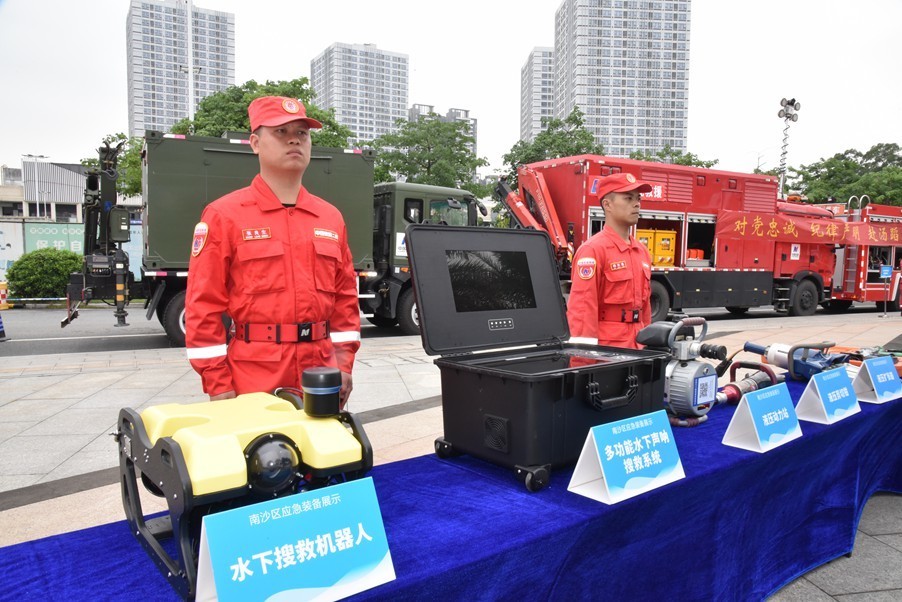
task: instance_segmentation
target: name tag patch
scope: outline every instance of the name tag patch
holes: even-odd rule
[[[315,237],[320,238],[324,238],[339,242],[339,237],[337,233],[333,231],[319,228],[315,228],[314,233]]]
[[[242,231],[243,240],[247,241],[250,240],[256,240],[271,239],[271,229],[267,227],[263,227],[261,228],[244,228]]]
[[[614,271],[624,269],[626,269],[627,265],[625,261],[615,261],[617,262],[612,262],[610,265],[611,270]]]
[[[580,278],[586,280],[593,278],[596,270],[596,259],[589,257],[578,259],[577,264],[577,272]]]

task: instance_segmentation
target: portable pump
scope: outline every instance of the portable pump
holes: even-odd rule
[[[699,361],[699,357],[724,361],[727,354],[727,347],[703,343],[707,328],[706,319],[699,317],[688,317],[675,322],[656,322],[641,330],[636,341],[651,350],[668,351],[672,357],[665,370],[664,403],[671,416],[671,424],[686,426],[681,419],[703,417],[716,402],[718,376],[713,365]],[[695,338],[695,326],[701,326],[701,333]]]

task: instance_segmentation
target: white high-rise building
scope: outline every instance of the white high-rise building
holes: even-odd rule
[[[528,59],[521,69],[521,96],[520,139],[530,143],[544,128],[542,121],[554,116],[554,48],[536,47],[530,53]]]
[[[687,138],[690,29],[690,0],[563,0],[555,15],[555,116],[564,119],[577,105],[584,114],[586,127],[604,147],[606,155],[625,156],[636,150],[655,152],[669,144],[673,149],[685,151]]]
[[[173,124],[182,119],[193,117],[198,102],[205,97],[235,84],[235,14],[196,7],[191,0],[131,0],[127,21],[127,61],[129,132],[131,136],[143,136],[146,129],[168,132]],[[193,53],[188,53],[189,43],[193,48]],[[189,32],[188,21],[194,24]],[[193,81],[193,89],[188,86]]]
[[[396,131],[395,120],[407,118],[408,99],[409,65],[408,55],[379,49],[374,44],[356,44],[334,43],[311,61],[311,86],[315,94],[314,102],[319,108],[335,110],[336,120],[354,133],[355,139],[348,142],[369,142],[384,134]]]

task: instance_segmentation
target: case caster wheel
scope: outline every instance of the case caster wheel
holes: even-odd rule
[[[550,470],[548,466],[526,467],[516,466],[517,476],[522,480],[527,490],[531,492],[537,492],[547,487],[550,482]]]
[[[444,459],[445,459],[460,455],[453,448],[451,444],[442,438],[437,438],[434,443],[435,452],[438,457]]]

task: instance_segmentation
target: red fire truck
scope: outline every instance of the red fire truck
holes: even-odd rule
[[[520,226],[547,230],[560,260],[562,279],[569,281],[569,263],[573,250],[602,228],[604,215],[597,192],[602,178],[615,173],[629,173],[654,185],[653,191],[643,195],[641,214],[635,236],[647,245],[652,255],[652,311],[654,321],[665,317],[669,309],[723,306],[733,313],[742,314],[752,307],[773,305],[777,311],[794,315],[811,315],[819,304],[829,301],[836,260],[834,233],[843,231],[843,224],[827,209],[799,203],[780,202],[777,198],[778,178],[593,155],[580,155],[524,165],[518,168],[518,192],[502,181],[495,192],[505,203]]]
[[[817,205],[817,207],[828,209],[842,222],[842,246],[837,248],[837,260],[830,300],[825,305],[829,310],[843,311],[849,308],[853,302],[876,302],[878,307],[887,311],[898,311],[902,285],[902,272],[899,267],[902,262],[902,207],[863,203],[855,196],[846,204],[833,203]],[[881,268],[889,272],[889,277],[881,277]]]

